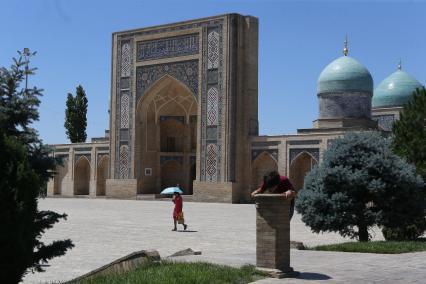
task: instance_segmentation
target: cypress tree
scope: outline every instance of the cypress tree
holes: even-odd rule
[[[67,136],[72,143],[76,143],[85,142],[87,138],[86,130],[87,126],[87,113],[88,101],[83,87],[80,84],[76,89],[76,94],[75,98],[72,94],[68,93],[66,102],[65,121],[64,125],[65,127]]]

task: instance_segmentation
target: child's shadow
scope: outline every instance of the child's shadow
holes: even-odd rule
[[[190,233],[197,232],[199,231],[191,230],[179,230],[176,232],[189,232]]]

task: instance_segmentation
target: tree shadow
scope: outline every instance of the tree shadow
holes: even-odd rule
[[[298,279],[311,280],[328,280],[333,278],[329,276],[324,274],[311,272],[300,272],[300,273],[297,277]]]

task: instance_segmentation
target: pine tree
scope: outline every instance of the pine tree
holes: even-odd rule
[[[426,178],[426,88],[417,89],[410,100],[404,107],[400,115],[400,119],[394,123],[393,128],[394,139],[393,146],[394,151],[399,155],[406,158],[408,162],[412,163],[416,166],[418,173],[422,175],[425,180]]]
[[[45,245],[41,240],[42,235],[58,221],[66,218],[66,214],[60,214],[50,211],[38,211],[38,200],[44,187],[51,176],[56,164],[55,159],[49,157],[49,148],[40,140],[36,131],[30,127],[33,122],[38,120],[39,97],[42,90],[35,87],[27,90],[20,88],[25,76],[24,66],[29,63],[20,58],[14,60],[14,64],[11,69],[1,68],[0,73],[0,192],[0,278],[2,283],[19,283],[28,270],[43,271],[42,265],[52,258],[62,255],[73,246],[71,239],[56,241]]]
[[[417,175],[414,167],[392,152],[390,139],[382,137],[379,133],[367,132],[363,133],[352,133],[334,141],[330,147],[324,154],[323,161],[306,176],[304,187],[296,201],[296,208],[302,215],[302,221],[310,227],[315,232],[337,232],[345,237],[356,238],[360,241],[366,241],[370,239],[369,229],[376,225],[393,229],[405,228],[414,220],[424,218],[426,199],[421,176]]]
[[[74,98],[72,94],[68,93],[66,102],[65,121],[64,125],[66,130],[66,133],[71,143],[85,142],[87,137],[86,131],[87,125],[87,113],[88,101],[83,87],[80,84],[76,89],[76,95]]]

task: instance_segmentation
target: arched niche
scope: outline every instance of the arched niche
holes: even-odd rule
[[[306,175],[318,162],[312,155],[306,152],[302,152],[296,156],[292,161],[290,165],[290,172],[289,177],[295,189],[298,190],[302,189],[304,184],[304,179]]]
[[[104,196],[106,193],[106,181],[109,177],[109,167],[108,169],[109,161],[109,156],[104,154],[98,162],[96,176],[96,196]]]
[[[266,152],[262,152],[252,163],[252,172],[251,189],[252,191],[256,189],[262,184],[263,180],[263,176],[267,175],[272,171],[277,171],[278,169],[277,161],[268,153]]]
[[[190,156],[195,154],[196,148],[193,137],[197,137],[196,132],[197,111],[198,107],[196,98],[185,84],[167,74],[154,83],[138,100],[136,108],[135,140],[134,163],[135,173],[138,183],[138,194],[150,194],[159,192],[163,187],[163,169],[160,163],[160,157],[167,155],[172,152],[182,158],[183,163],[178,169],[177,175],[181,176],[185,184],[185,188],[187,188],[191,169],[188,163]]]
[[[82,156],[76,161],[74,169],[74,195],[89,195],[90,189],[90,163],[86,157]]]

